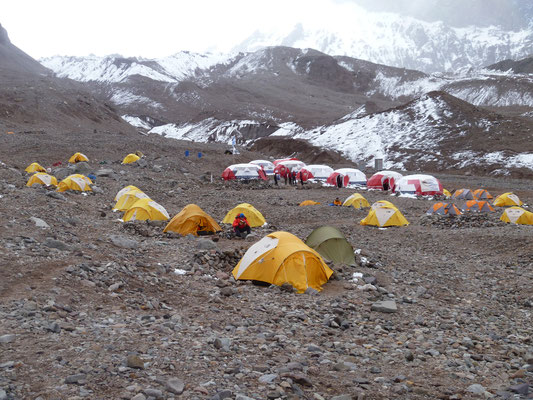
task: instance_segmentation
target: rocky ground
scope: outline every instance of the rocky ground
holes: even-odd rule
[[[42,156],[37,148],[1,153],[0,191],[0,399],[327,399],[406,399],[533,398],[533,262],[532,227],[507,225],[499,221],[500,209],[494,214],[453,219],[424,216],[433,200],[391,197],[379,192],[362,192],[368,200],[391,199],[411,223],[408,227],[380,229],[358,225],[368,211],[326,206],[336,197],[345,198],[355,191],[310,185],[301,188],[259,183],[223,183],[218,179],[225,164],[266,155],[245,152],[239,157],[223,155],[223,148],[157,140],[147,146],[146,166],[122,166],[118,161],[129,151],[103,147],[89,156],[90,163],[76,165],[79,172],[96,173],[96,191],[87,195],[25,187],[24,166],[36,160],[48,166],[57,158],[50,145]],[[320,293],[294,294],[290,287],[262,287],[232,280],[231,270],[248,247],[271,231],[286,230],[303,239],[315,228],[327,224],[340,228],[358,254],[356,266],[332,265],[335,274]],[[250,203],[264,214],[269,226],[256,229],[246,240],[230,239],[223,233],[211,238],[178,237],[162,233],[163,223],[122,223],[111,209],[116,191],[129,184],[136,185],[175,216],[185,204],[196,203],[220,222],[227,211],[242,201]],[[465,176],[441,175],[446,189],[485,187],[494,194],[513,191],[527,203],[533,202],[531,181]],[[306,198],[322,202],[319,206],[297,207]],[[62,167],[53,171],[58,177],[73,172]],[[184,158],[183,149],[190,149],[194,157]]]

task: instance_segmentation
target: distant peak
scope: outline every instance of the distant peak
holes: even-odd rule
[[[9,44],[11,43],[8,36],[7,31],[3,28],[1,24],[0,25],[0,44]]]

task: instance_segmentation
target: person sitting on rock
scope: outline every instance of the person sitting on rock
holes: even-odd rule
[[[247,235],[251,233],[251,228],[244,214],[240,212],[235,218],[232,225],[235,233],[237,237],[246,238]]]
[[[334,200],[333,205],[337,206],[341,206],[342,205],[342,201],[338,198],[340,197],[338,197]]]

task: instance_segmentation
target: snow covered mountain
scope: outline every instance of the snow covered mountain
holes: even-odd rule
[[[219,57],[220,62],[208,60],[186,62],[108,58],[92,59],[90,69],[84,59],[50,59],[44,63],[62,76],[78,79],[115,105],[125,120],[142,130],[175,138],[203,142],[215,141],[229,143],[235,138],[243,146],[270,136],[283,136],[305,139],[316,145],[340,151],[353,161],[371,163],[374,157],[385,158],[387,167],[429,170],[464,168],[503,174],[532,166],[531,122],[533,107],[533,76],[505,71],[474,70],[456,74],[427,74],[417,71],[385,66],[345,56],[333,57],[315,50],[303,50],[286,47],[268,47],[252,53],[241,53],[231,57]]]
[[[495,174],[507,174],[511,168],[531,170],[533,165],[533,131],[530,124],[523,124],[517,131],[516,126],[517,121],[512,118],[503,118],[497,114],[477,108],[443,92],[430,92],[407,104],[393,109],[360,117],[356,116],[341,119],[338,123],[301,132],[287,132],[277,131],[274,135],[288,135],[296,138],[305,139],[317,146],[341,152],[345,156],[355,162],[364,162],[372,166],[374,158],[383,158],[385,167],[403,170],[452,170],[469,169]]]
[[[474,26],[454,27],[442,22],[427,22],[398,14],[379,12],[371,12],[351,2],[339,2],[334,5],[317,11],[319,16],[310,17],[302,16],[302,21],[294,25],[263,30],[258,30],[235,47],[236,51],[252,52],[267,46],[286,46],[300,48],[313,48],[330,55],[344,55],[386,65],[418,70],[429,73],[436,72],[455,71],[467,68],[480,68],[507,59],[519,59],[530,55],[533,48],[533,24],[516,31],[504,29],[498,26]],[[323,20],[336,20],[335,27],[326,29]]]
[[[133,76],[142,76],[160,82],[175,83],[194,76],[197,69],[203,70],[226,60],[229,56],[218,54],[199,54],[183,51],[171,56],[157,59],[127,58],[116,56],[99,57],[95,56],[79,57],[67,57],[57,56],[40,59],[41,63],[55,72],[58,77],[64,77],[83,82],[117,83],[122,82]]]

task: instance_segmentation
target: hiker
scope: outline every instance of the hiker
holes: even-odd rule
[[[292,185],[292,171],[290,170],[287,171],[289,185]]]
[[[335,206],[342,206],[342,202],[339,198],[338,196],[334,201],[333,204]]]
[[[235,233],[237,237],[246,238],[247,235],[251,233],[251,229],[249,224],[244,214],[240,212],[235,218],[232,225]]]
[[[285,185],[287,185],[288,177],[288,172],[286,171],[284,171],[283,178],[284,176]]]
[[[278,179],[278,174],[276,173],[274,173],[274,181],[276,186],[278,186],[278,181],[279,177]]]
[[[292,174],[292,181],[293,185],[297,185],[297,173],[294,169],[291,174]]]
[[[343,181],[342,183],[342,177],[339,173],[336,178],[337,187],[340,188],[342,188]]]

